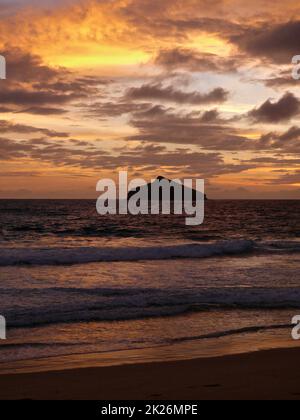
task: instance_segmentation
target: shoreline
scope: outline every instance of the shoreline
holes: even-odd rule
[[[40,356],[16,360],[0,361],[0,375],[36,373],[70,370],[85,368],[95,368],[165,362],[173,362],[200,359],[209,359],[230,356],[237,356],[243,354],[269,350],[275,350],[300,347],[300,343],[290,339],[285,333],[286,328],[265,330],[263,334],[259,331],[220,336],[203,339],[195,339],[183,340],[177,343],[157,345],[142,347],[119,349],[107,351],[100,351],[59,354]]]
[[[63,399],[96,400],[180,400],[249,399],[265,399],[272,400],[281,399],[296,400],[300,399],[300,374],[296,368],[300,355],[300,347],[296,348],[265,350],[241,354],[199,359],[143,363],[117,366],[95,367],[85,367],[66,370],[57,370],[45,372],[6,374],[0,375],[0,400],[8,399],[12,400],[33,399],[59,400]]]

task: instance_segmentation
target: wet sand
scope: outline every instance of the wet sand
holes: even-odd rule
[[[0,375],[0,399],[41,399],[104,400],[108,399],[167,400],[184,400],[191,399],[195,400],[244,399],[266,399],[270,400],[283,399],[300,399],[300,372],[298,365],[300,354],[300,348],[293,349],[282,349],[256,352],[247,354],[212,358],[118,366],[74,369],[51,372]]]

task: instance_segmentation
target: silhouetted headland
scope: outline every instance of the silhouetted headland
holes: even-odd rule
[[[141,187],[138,187],[134,190],[129,191],[128,196],[128,200],[132,197],[139,192],[140,192],[141,188],[144,188],[148,190],[148,200],[150,201],[152,200],[151,191],[151,187],[153,186],[153,182]],[[175,190],[174,186],[171,186],[170,191],[170,201],[173,202],[175,201]],[[169,183],[173,182],[174,183],[175,182],[162,176],[158,176],[154,182],[168,181]],[[199,194],[199,192],[194,189],[192,189],[192,200],[195,201],[197,200],[197,194]],[[183,185],[179,185],[182,189],[183,196],[184,198],[185,190],[191,190]],[[162,190],[160,187],[159,196],[159,200],[162,201]],[[204,199],[206,200],[208,199],[206,194],[204,194]]]

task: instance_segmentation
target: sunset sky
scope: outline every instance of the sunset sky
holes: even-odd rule
[[[210,198],[300,198],[300,82],[292,78],[292,57],[300,53],[300,1],[256,0],[250,2],[235,0],[0,0],[0,53],[7,59],[7,80],[0,80],[0,198],[91,198],[96,196],[95,189],[97,181],[104,177],[116,177],[118,171],[128,169],[130,177],[144,177],[147,181],[159,175],[175,178],[205,178],[206,191]]]

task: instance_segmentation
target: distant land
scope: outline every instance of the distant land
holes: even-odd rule
[[[129,191],[128,196],[128,200],[136,194],[142,189],[140,188],[144,188],[148,190],[148,200],[151,201],[151,188],[153,184],[153,182],[141,187],[139,187],[134,190]],[[154,182],[159,182],[165,180],[169,182],[169,183],[173,182],[173,181],[162,176],[158,176]],[[174,192],[174,188],[171,188],[170,201],[173,202],[175,201]],[[194,189],[192,189],[192,193],[193,201],[196,201],[197,197],[197,191]],[[183,196],[185,190],[190,189],[182,185],[181,187],[183,191]],[[162,191],[160,191],[160,201],[162,201]],[[206,200],[208,199],[206,194],[205,193],[204,198]]]

